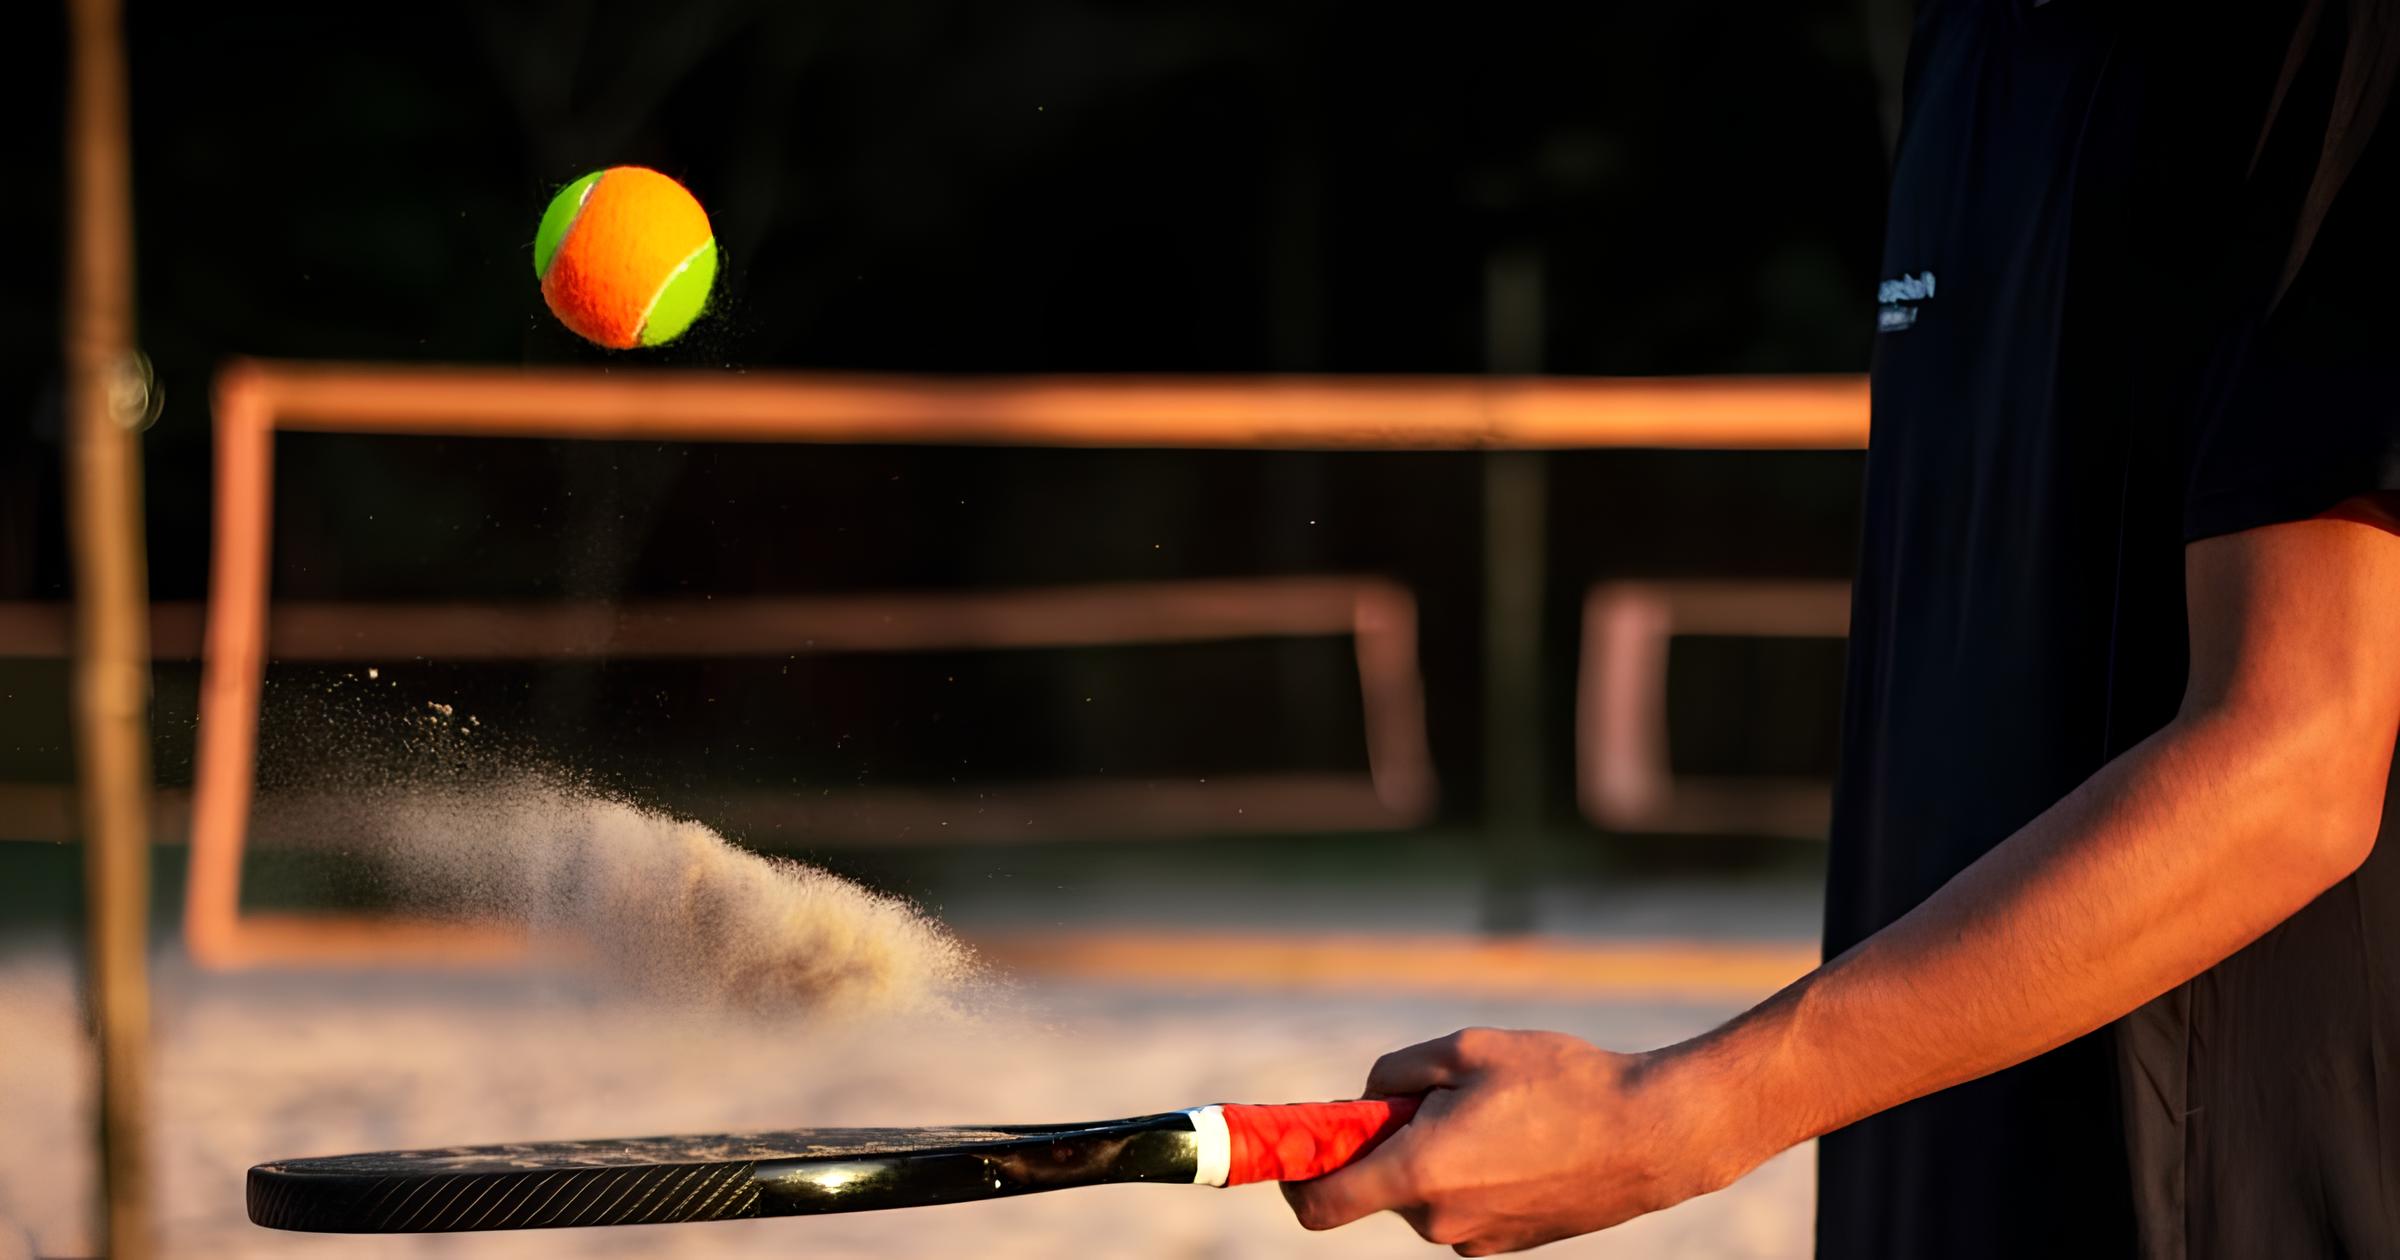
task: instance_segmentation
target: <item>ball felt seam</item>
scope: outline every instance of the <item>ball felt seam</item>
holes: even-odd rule
[[[534,244],[534,265],[537,279],[545,277],[550,264],[588,199],[594,185],[598,183],[606,172],[596,171],[585,175],[569,184],[556,195],[547,208],[540,222]]]
[[[660,344],[683,332],[702,311],[716,271],[713,236],[704,211],[682,186],[663,174],[641,167],[614,167],[568,186],[545,215],[544,229],[560,228],[555,247],[540,271],[544,298],[563,324],[596,344],[621,349]],[[579,205],[570,197],[582,186]],[[537,264],[542,241],[537,237]]]
[[[713,238],[694,250],[659,287],[643,317],[639,333],[641,344],[651,346],[663,344],[681,335],[701,313],[712,288],[717,264],[716,246]]]

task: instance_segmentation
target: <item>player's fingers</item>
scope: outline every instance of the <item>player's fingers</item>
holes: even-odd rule
[[[1385,1054],[1374,1064],[1367,1078],[1365,1093],[1370,1096],[1416,1095],[1435,1088],[1456,1086],[1472,1071],[1484,1042],[1494,1035],[1490,1029],[1471,1028]]]
[[[1311,1230],[1324,1230],[1339,1227],[1381,1211],[1406,1208],[1415,1205],[1414,1178],[1407,1145],[1394,1140],[1378,1148],[1367,1157],[1323,1177],[1308,1181],[1282,1183],[1283,1192],[1301,1226]]]
[[[1532,1233],[1498,1234],[1457,1243],[1451,1248],[1457,1255],[1468,1257],[1485,1257],[1531,1250],[1573,1236],[1572,1232],[1553,1232],[1546,1230],[1538,1230]]]

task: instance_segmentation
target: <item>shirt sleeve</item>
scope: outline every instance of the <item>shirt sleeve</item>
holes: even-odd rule
[[[2400,265],[2400,193],[2394,173],[2400,118],[2386,117],[2344,182],[2291,285],[2272,310],[2238,319],[2218,346],[2194,409],[2188,452],[2184,532],[2187,541],[2311,517],[2360,494],[2400,490]],[[2267,307],[2262,292],[2251,310]]]

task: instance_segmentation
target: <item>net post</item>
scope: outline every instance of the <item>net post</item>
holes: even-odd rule
[[[1484,891],[1481,920],[1491,934],[1524,934],[1536,926],[1535,892],[1543,864],[1546,757],[1543,646],[1548,474],[1546,452],[1538,449],[1497,449],[1483,454],[1484,613],[1483,680]],[[1497,250],[1487,261],[1485,280],[1485,346],[1487,366],[1495,373],[1527,378],[1540,371],[1544,336],[1543,259],[1535,247],[1514,247]]]
[[[1484,455],[1485,582],[1483,751],[1486,882],[1482,914],[1484,929],[1497,935],[1531,932],[1536,922],[1535,889],[1542,865],[1546,777],[1545,704],[1542,658],[1543,589],[1546,575],[1547,467],[1542,451],[1498,451]]]

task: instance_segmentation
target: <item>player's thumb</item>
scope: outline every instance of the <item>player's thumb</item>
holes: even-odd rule
[[[1474,1052],[1486,1042],[1487,1030],[1470,1029],[1387,1053],[1376,1060],[1367,1077],[1363,1092],[1367,1097],[1392,1097],[1424,1095],[1433,1090],[1460,1086],[1480,1064]]]
[[[1282,1183],[1281,1189],[1303,1228],[1324,1230],[1346,1225],[1376,1212],[1414,1206],[1414,1181],[1408,1156],[1414,1144],[1405,1140],[1405,1130],[1360,1160],[1314,1180]]]

